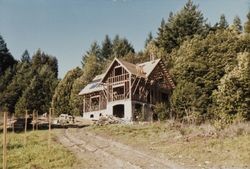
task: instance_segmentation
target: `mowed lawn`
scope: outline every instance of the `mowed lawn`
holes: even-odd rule
[[[63,146],[56,142],[55,136],[52,134],[51,145],[49,149],[48,144],[48,131],[33,131],[27,132],[26,143],[25,142],[25,134],[21,133],[20,134],[12,133],[8,133],[8,137],[7,166],[8,169],[65,169],[72,168],[76,161],[74,155],[67,150]],[[1,159],[2,157],[2,152],[3,154],[2,145],[0,150]],[[1,138],[1,145],[3,141],[2,134],[0,134]],[[1,168],[2,168],[2,159],[0,161]]]
[[[89,130],[105,137],[111,138],[132,146],[138,149],[146,151],[150,154],[171,160],[181,165],[193,168],[250,168],[250,124],[248,123],[240,124],[231,126],[218,132],[212,125],[205,124],[200,126],[190,125],[185,125],[167,122],[167,123],[144,124],[126,125],[97,126],[89,128]]]

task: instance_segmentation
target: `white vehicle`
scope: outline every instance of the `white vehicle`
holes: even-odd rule
[[[64,123],[69,124],[67,123],[72,124],[74,123],[74,117],[72,115],[66,114],[60,114],[59,119],[59,123],[62,124],[66,124]]]

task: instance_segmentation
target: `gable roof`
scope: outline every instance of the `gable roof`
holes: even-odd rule
[[[142,68],[142,69],[145,73],[145,76],[148,77],[157,65],[161,60],[162,59],[158,59],[156,60],[150,61],[138,64],[138,66]]]
[[[79,94],[80,95],[82,95],[98,91],[104,90],[102,83],[104,79],[107,75],[109,71],[114,63],[116,61],[126,69],[129,73],[140,77],[147,78],[148,78],[158,64],[160,63],[160,65],[165,64],[160,60],[162,59],[158,59],[137,64],[130,63],[121,59],[115,58],[112,62],[108,68],[105,73],[98,75],[94,78],[92,82],[87,85],[84,89],[83,88]],[[167,73],[167,74],[169,78],[170,84],[174,89],[174,85],[166,69],[164,67],[164,72]]]
[[[145,78],[147,78],[154,69],[158,63],[159,63],[161,59],[159,59],[142,63],[138,64],[134,64],[123,60],[121,59],[115,58],[110,65],[104,74],[102,81],[103,81],[106,76],[114,63],[116,61],[121,65],[131,74]]]

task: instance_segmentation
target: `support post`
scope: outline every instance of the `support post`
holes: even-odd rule
[[[2,120],[4,120],[3,124],[4,122],[3,127],[3,169],[7,169],[7,119],[8,113],[6,112],[4,112],[4,119]]]

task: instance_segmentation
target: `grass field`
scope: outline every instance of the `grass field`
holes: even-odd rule
[[[36,131],[32,132],[27,132],[27,141],[25,145],[25,134],[18,134],[8,133],[8,140],[7,165],[8,169],[65,169],[72,168],[76,161],[72,153],[71,153],[58,143],[57,143],[53,134],[52,133],[52,138],[50,150],[48,147],[48,131]],[[0,150],[0,154],[2,158],[2,145]],[[2,166],[2,159],[0,160],[0,166]],[[1,145],[2,143],[2,134],[0,134],[1,138]]]
[[[213,168],[211,167],[220,168],[250,168],[250,125],[246,123],[232,126],[222,131],[218,131],[210,125],[193,126],[191,125],[184,125],[168,122],[166,123],[147,124],[125,125],[119,125],[99,126],[91,127],[89,130],[101,135],[107,137],[117,140],[154,154],[174,161],[179,164],[196,168]]]

